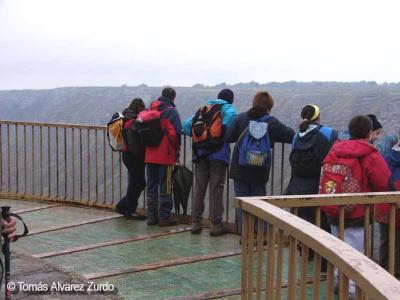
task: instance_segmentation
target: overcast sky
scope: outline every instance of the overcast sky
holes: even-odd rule
[[[393,82],[400,82],[400,25],[400,1],[338,0],[333,1],[315,0],[248,0],[244,1],[226,0],[204,0],[198,1],[178,0],[0,0],[0,89],[47,88],[66,86],[118,86],[123,84],[134,85],[145,83],[152,85],[181,85],[247,82],[253,80],[260,82],[297,80],[301,81],[322,80],[350,81],[371,80]]]

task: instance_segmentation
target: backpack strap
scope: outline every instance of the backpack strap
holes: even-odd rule
[[[265,115],[255,120],[257,122],[266,122],[272,117],[269,115]],[[239,137],[237,143],[238,144],[240,143],[244,136],[248,131],[249,129],[249,125],[242,131],[242,132]],[[249,122],[250,124],[250,121],[253,121],[251,120],[249,120]]]

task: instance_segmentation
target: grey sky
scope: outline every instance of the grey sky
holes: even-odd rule
[[[398,34],[400,19],[398,15],[400,4],[395,0],[365,1],[283,0],[249,0],[245,1],[207,0],[198,1],[178,0],[137,0],[0,0],[0,89],[47,88],[62,86],[113,85],[146,83],[150,85],[191,85],[195,83],[215,84],[221,82],[234,83],[254,80],[260,82],[298,80],[304,81],[319,80],[355,81],[361,80],[400,81],[400,45]]]

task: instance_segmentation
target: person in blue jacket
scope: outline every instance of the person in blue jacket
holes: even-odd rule
[[[204,209],[204,201],[208,184],[209,186],[209,207],[212,226],[210,233],[211,236],[219,236],[228,232],[222,224],[222,218],[224,209],[223,204],[223,193],[227,170],[230,160],[230,156],[231,152],[229,144],[223,142],[216,150],[204,149],[194,149],[193,154],[195,184],[192,213],[192,221],[191,234],[199,234],[202,230],[201,222]],[[220,105],[220,109],[222,121],[222,128],[221,141],[223,141],[226,128],[230,125],[238,113],[233,105],[234,93],[229,89],[224,89],[218,95],[218,100],[207,101],[206,106]],[[194,115],[184,121],[184,127],[185,135],[192,136],[192,126]]]

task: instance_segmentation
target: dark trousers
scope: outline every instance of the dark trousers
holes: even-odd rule
[[[128,213],[132,213],[136,211],[138,204],[138,200],[140,196],[146,185],[145,174],[145,165],[143,159],[134,158],[133,156],[128,153],[124,152],[122,155],[123,162],[126,167],[128,171],[129,179],[126,195],[121,199],[117,205],[117,209],[124,212]]]
[[[236,197],[240,197],[261,196],[265,196],[266,194],[266,184],[246,183],[248,182],[239,181],[235,180],[234,183],[234,188]],[[242,232],[242,210],[238,208],[237,213],[238,211],[237,217],[238,215],[238,231],[240,235]]]
[[[226,178],[227,166],[225,163],[218,161],[212,161],[204,158],[195,162],[195,182],[193,203],[192,218],[193,222],[201,222],[204,209],[204,201],[208,185],[209,185],[209,210],[211,222],[215,225],[221,223],[224,209],[223,204],[223,196],[224,186]]]
[[[162,165],[156,164],[147,164],[147,210],[149,218],[155,218],[159,217],[160,220],[165,220],[169,218],[171,211],[173,207],[172,192],[172,178],[173,166]]]
[[[379,262],[380,266],[387,270],[388,270],[388,257],[389,235],[389,225],[387,224],[379,223],[380,237],[379,258]],[[400,280],[400,227],[396,227],[395,236],[395,277]]]

